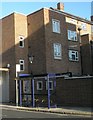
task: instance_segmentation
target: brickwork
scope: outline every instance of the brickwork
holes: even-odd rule
[[[15,86],[16,88],[15,84],[16,70],[16,64],[19,64],[19,60],[22,59],[24,59],[25,63],[25,71],[23,72],[28,73],[28,50],[27,33],[27,21],[26,16],[18,14],[12,13],[14,14],[9,15],[9,16],[2,19],[2,38],[3,42],[2,43],[2,51],[3,51],[2,55],[2,59],[3,63],[2,62],[2,67],[7,67],[7,64],[10,64],[9,73],[9,79],[10,77],[9,84],[9,97],[10,101],[14,102],[15,100],[15,93],[16,95]],[[24,48],[20,48],[19,45],[19,37],[20,35],[25,37],[25,46]],[[14,94],[11,94],[12,93]]]
[[[80,53],[80,49],[79,40],[78,42],[74,42],[68,41],[67,33],[67,29],[74,30],[76,31],[76,26],[72,24],[67,24],[65,18],[65,16],[61,14],[51,11],[47,9],[41,9],[41,10],[29,15],[28,16],[28,31],[29,47],[29,54],[35,55],[34,56],[34,60],[32,65],[32,72],[36,74],[45,73],[58,73],[71,72],[77,75],[80,75],[81,73],[81,64]],[[77,45],[77,47],[73,49],[78,50],[79,54],[79,62],[69,62],[68,54],[69,46],[72,45]],[[62,59],[59,60],[55,59],[54,60],[54,55],[53,44],[56,43],[60,43],[62,46]],[[59,33],[54,33],[52,29],[52,19],[55,19],[60,21],[60,28],[61,32]],[[72,65],[73,67],[73,68],[71,67]]]
[[[93,76],[90,77],[86,76],[84,77],[80,77],[64,78],[64,77],[49,79],[53,81],[53,90],[50,91],[50,106],[52,107],[56,105],[59,106],[71,106],[88,107],[92,107],[93,105],[92,101],[93,95],[92,87],[93,81]],[[34,89],[35,93],[34,91],[35,99],[35,106],[38,107],[38,106],[41,107],[48,106],[48,91],[46,89],[46,80],[44,79],[37,79],[36,81],[35,79],[34,85]],[[37,81],[42,81],[43,87],[43,89],[41,90],[37,90]],[[54,86],[55,82],[56,80],[56,86]]]
[[[3,64],[2,62],[2,67],[7,67],[7,64],[10,64],[11,66],[9,73],[9,94],[10,92],[9,97],[10,101],[13,101],[15,98],[15,80],[14,82],[15,74],[15,43],[14,39],[15,41],[14,32],[14,14],[13,14],[9,15],[10,16],[4,18],[2,21],[2,41],[3,39],[2,46],[2,52],[3,50],[2,58]],[[14,94],[11,94],[12,93]]]
[[[91,43],[89,41],[89,36],[87,33],[86,35],[82,35],[81,40],[82,38],[82,43],[81,50],[82,54],[81,52],[82,56],[82,73],[86,75],[91,74],[92,75],[93,74],[92,65],[93,65],[92,58],[93,60],[92,55],[92,50]]]
[[[91,74],[93,71],[93,67],[91,68],[93,61],[91,64],[91,58],[93,51],[91,52],[90,48],[93,48],[89,45],[83,45],[81,50],[80,52],[80,42],[79,44],[80,35],[89,34],[91,34],[91,27],[92,23],[91,22],[78,17],[76,17],[67,13],[65,13],[56,9],[51,9],[43,8],[31,14],[27,15],[27,16],[16,13],[11,14],[7,16],[2,19],[2,60],[3,62],[2,67],[7,67],[7,64],[10,64],[9,75],[10,79],[9,84],[10,101],[15,101],[15,80],[14,80],[16,76],[16,64],[18,64],[20,59],[24,59],[25,66],[25,70],[20,72],[21,73],[26,73],[30,74],[31,73],[35,74],[56,73],[61,73],[72,72],[73,75],[81,75],[81,71],[83,74]],[[53,44],[56,43],[60,43],[62,47],[62,59],[54,59],[54,51]],[[69,61],[68,52],[69,49],[77,50],[79,53],[79,61]],[[69,41],[67,31],[69,29],[77,32],[77,35],[78,41]],[[60,21],[60,33],[55,33],[53,32],[52,19],[55,19]],[[24,36],[25,40],[24,41],[24,48],[20,48],[19,45],[19,36]],[[85,21],[87,30],[81,30],[79,34],[78,28],[78,24],[82,25]],[[92,37],[90,35],[88,36],[82,36],[81,39],[85,41],[82,42],[86,42],[86,40],[88,44],[91,39],[92,41]],[[34,56],[33,62],[31,65],[28,59],[28,55]],[[67,18],[70,22],[73,17],[75,22],[75,23],[66,22]],[[83,59],[82,60],[83,64],[81,65],[81,53],[82,51],[82,55]],[[57,9],[59,9],[64,8],[63,3],[61,7],[59,3],[60,8]],[[83,72],[82,72],[81,68],[83,65]],[[71,46],[75,46],[76,47],[71,47]]]
[[[41,9],[41,10],[37,12],[27,16],[28,28],[28,32],[29,48],[29,55],[33,55],[34,56],[34,60],[29,69],[31,69],[30,72],[32,71],[34,74],[41,74],[46,73],[46,55],[45,48],[46,50],[45,45],[45,35],[44,30],[45,32],[44,25],[44,19],[43,14],[44,16],[43,9]]]
[[[63,105],[72,106],[91,106],[89,107],[93,106],[92,101],[93,93],[92,91],[93,77],[89,78],[88,77],[84,78],[77,78],[65,79],[59,78],[61,79],[57,79],[57,86],[56,91],[57,95],[56,93],[57,103],[58,105],[62,105],[63,107]]]

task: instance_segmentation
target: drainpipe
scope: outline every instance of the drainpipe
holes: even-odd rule
[[[32,107],[35,107],[35,103],[34,96],[34,79],[32,79]]]
[[[49,75],[47,75],[47,80],[48,92],[48,109],[50,109],[50,94],[49,81]]]
[[[20,106],[22,106],[22,81],[21,80],[19,81],[20,87]]]
[[[92,67],[92,76],[93,74],[93,41],[90,41],[91,51],[91,55]]]
[[[81,27],[78,27],[79,35],[79,41],[80,49],[80,53],[81,65],[81,75],[83,75],[83,71],[82,58],[82,45],[80,32],[82,29]]]

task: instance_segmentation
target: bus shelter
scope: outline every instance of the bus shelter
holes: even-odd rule
[[[36,103],[35,100],[35,96],[40,95],[38,96],[43,96],[45,95],[47,99],[47,104],[48,110],[50,107],[56,107],[56,102],[51,106],[51,96],[56,94],[56,78],[60,77],[64,77],[64,75],[69,75],[69,73],[65,74],[59,74],[61,73],[57,74],[51,73],[49,74],[34,75],[30,74],[19,74],[16,80],[18,84],[18,94],[15,94],[19,96],[15,96],[18,98],[18,104],[21,106],[23,106],[23,100],[24,98],[26,102],[26,106],[30,106],[34,107],[36,106],[35,103]],[[47,82],[47,90],[44,94],[44,92],[40,94],[37,92],[36,94],[36,88],[35,90],[36,84],[35,86],[35,81],[39,80],[39,79]],[[53,81],[53,91],[51,92],[50,86],[50,82],[51,78]],[[30,98],[30,102],[28,102],[29,100]]]

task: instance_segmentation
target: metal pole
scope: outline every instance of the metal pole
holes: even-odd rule
[[[49,81],[49,75],[47,75],[47,81],[48,93],[48,110],[50,107],[50,94]]]
[[[22,106],[22,81],[20,79],[20,106]]]
[[[19,100],[18,93],[19,95],[18,90],[18,80],[16,80],[16,106],[18,106],[18,98]],[[20,72],[20,64],[16,64],[16,79],[18,76],[18,72]]]
[[[34,96],[34,79],[32,79],[32,107],[35,107]]]
[[[16,80],[16,106],[18,106],[18,80]]]

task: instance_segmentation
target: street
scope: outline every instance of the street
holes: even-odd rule
[[[2,118],[26,118],[24,119],[29,118],[34,118],[32,119],[36,118],[36,120],[42,118],[46,119],[49,118],[53,119],[51,118],[55,119],[54,118],[56,119],[61,118],[81,118],[79,119],[83,118],[87,118],[90,116],[82,116],[78,115],[64,114],[59,114],[53,113],[43,112],[29,111],[23,110],[19,110],[11,108],[7,108],[3,107],[2,110]]]

